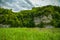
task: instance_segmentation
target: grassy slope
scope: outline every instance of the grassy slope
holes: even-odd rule
[[[43,29],[33,28],[34,29],[30,28],[0,28],[0,40],[60,40],[60,29],[56,28],[58,29],[51,29],[41,28]]]

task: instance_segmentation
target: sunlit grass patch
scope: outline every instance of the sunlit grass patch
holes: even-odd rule
[[[0,28],[0,40],[60,40],[60,29],[58,28],[49,29],[45,28]]]

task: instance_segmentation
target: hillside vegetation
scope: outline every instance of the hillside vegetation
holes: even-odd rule
[[[48,26],[52,27],[51,26],[53,27],[60,28],[60,7],[59,6],[55,6],[47,5],[48,6],[38,7],[33,7],[32,10],[23,10],[19,12],[12,12],[12,9],[8,9],[0,8],[0,26],[2,27],[3,26],[16,27],[38,27],[42,28]]]

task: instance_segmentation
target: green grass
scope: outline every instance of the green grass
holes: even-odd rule
[[[42,29],[36,28],[0,28],[0,40],[60,40],[60,29],[58,28],[51,29],[41,28]]]

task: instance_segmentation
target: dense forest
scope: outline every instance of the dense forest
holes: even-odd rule
[[[7,28],[7,26],[12,27],[29,27],[27,28],[31,27],[31,28],[35,27],[44,28],[48,26],[51,27],[51,26],[56,28],[60,28],[60,7],[58,6],[46,5],[48,6],[38,7],[34,7],[30,10],[22,10],[18,12],[13,12],[12,9],[8,9],[0,8],[0,26],[6,25]]]

